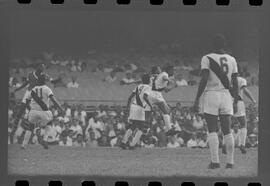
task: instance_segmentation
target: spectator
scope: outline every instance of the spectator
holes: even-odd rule
[[[49,144],[53,144],[55,145],[59,143],[59,138],[62,131],[61,126],[60,128],[59,123],[55,122],[50,125],[47,126],[49,126],[48,129],[49,133],[48,131],[48,142]]]
[[[194,148],[198,147],[197,140],[196,141],[196,136],[194,133],[191,138],[191,139],[188,140],[187,145],[188,148]]]
[[[176,137],[177,136],[172,136],[170,137],[169,138],[169,143],[167,145],[168,148],[176,148],[180,146],[181,145],[177,142]]]
[[[250,134],[247,139],[247,143],[246,144],[247,148],[253,148],[258,146],[258,138],[256,134]]]
[[[193,118],[193,127],[197,129],[202,129],[204,125],[204,123],[200,115],[196,114]]]
[[[97,117],[99,118],[103,116],[107,116],[107,113],[104,106],[102,105],[100,105],[98,110],[97,111]]]
[[[117,80],[116,73],[113,71],[111,71],[110,75],[105,78],[104,81],[110,83],[112,83],[116,81]]]
[[[11,77],[9,81],[9,83],[10,87],[15,88],[17,88],[21,86],[21,85],[16,77]]]
[[[196,80],[194,80],[194,76],[190,74],[189,73],[189,77],[188,84],[189,86],[193,86],[197,84]]]
[[[198,138],[198,147],[201,148],[206,148],[207,146],[207,135],[203,135],[202,137]]]
[[[234,141],[235,144],[235,147],[240,147],[241,143],[240,145],[240,134],[239,125],[237,124],[236,123],[233,127],[233,129],[231,129],[234,139],[235,143]]]
[[[66,76],[64,72],[60,72],[58,77],[56,79],[52,79],[51,82],[54,86],[54,88],[59,87],[66,87],[66,83],[64,81],[64,77]]]
[[[188,82],[184,79],[183,80],[182,74],[178,74],[176,82],[177,86],[188,86]]]
[[[82,134],[78,134],[76,139],[74,140],[73,145],[74,146],[81,147],[85,147],[86,144],[85,143],[83,140],[83,135]]]
[[[90,129],[94,132],[95,140],[96,140],[100,138],[101,138],[101,133],[104,129],[104,125],[103,124],[99,118],[98,119],[96,114],[95,116],[89,119],[87,128],[86,129],[87,133]],[[85,134],[88,135],[90,134]],[[88,138],[90,137],[89,135]]]
[[[80,85],[76,82],[76,78],[74,77],[72,77],[72,81],[67,84],[67,88],[78,88],[79,86]]]
[[[79,121],[74,119],[73,120],[73,121],[69,130],[71,131],[71,135],[72,139],[76,139],[79,134],[83,135],[81,134],[83,134],[82,128],[79,124]]]
[[[126,75],[120,82],[121,85],[127,85],[131,84],[135,82],[135,79],[132,78],[132,73],[128,73],[130,72],[126,73]]]

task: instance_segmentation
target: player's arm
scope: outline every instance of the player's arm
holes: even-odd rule
[[[164,76],[163,79],[163,81],[167,81],[168,82],[168,86],[166,87],[164,91],[167,92],[168,92],[177,87],[176,81],[174,79],[170,79],[168,76]]]
[[[196,101],[194,102],[199,101],[200,98],[206,87],[209,76],[209,69],[203,69],[201,73],[201,80],[200,80],[196,96],[195,100]]]
[[[134,97],[136,93],[134,92],[132,92],[128,99],[127,106],[128,111],[129,110],[131,102]]]
[[[233,73],[231,78],[232,80],[232,95],[234,99],[234,102],[237,103],[239,99],[239,91],[237,77],[238,77],[238,73]]]
[[[14,90],[14,92],[16,92],[22,89],[28,85],[29,84],[29,80],[28,80],[25,82],[19,87]]]
[[[201,80],[200,80],[196,96],[194,103],[194,108],[195,112],[198,112],[199,110],[199,102],[200,98],[204,91],[206,87],[208,81],[209,75],[209,69],[203,69],[201,73]]]
[[[148,98],[148,94],[145,93],[143,96],[143,98],[147,104],[148,104],[152,111],[153,109],[153,108]]]
[[[169,83],[170,85],[170,83],[174,83],[175,81],[171,79],[167,76],[164,75],[162,78],[162,80]]]
[[[64,112],[62,108],[58,102],[55,98],[53,94],[52,93],[49,97],[52,102],[54,105],[55,106],[56,106],[59,111],[60,109],[60,113],[63,113]]]
[[[253,96],[252,94],[247,87],[243,86],[245,87],[242,87],[244,93],[255,105],[256,101]]]

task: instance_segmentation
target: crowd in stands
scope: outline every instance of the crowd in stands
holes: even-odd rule
[[[22,58],[16,58],[11,61],[11,75],[9,83],[11,87],[17,87],[22,84],[26,79],[27,73],[24,73],[25,69],[33,67],[37,63],[45,63],[49,71],[52,69],[57,69],[57,75],[51,79],[54,87],[78,88],[79,84],[78,79],[81,79],[80,73],[103,74],[103,81],[109,83],[117,83],[124,86],[137,82],[138,79],[141,73],[149,72],[152,66],[157,65],[162,67],[171,64],[175,66],[175,78],[178,86],[193,86],[198,84],[198,78],[200,70],[200,58],[192,57],[194,58],[184,58],[180,56],[172,56],[168,55],[160,56],[144,55],[140,56],[139,54],[131,57],[126,54],[110,54],[95,53],[88,57],[75,59],[68,56],[59,56],[53,53],[45,52],[38,59]],[[240,63],[243,71],[242,76],[247,78],[249,86],[258,85],[258,70],[250,70],[247,62]],[[118,73],[122,73],[121,77],[118,76]]]
[[[48,139],[49,144],[53,145],[68,146],[73,146],[94,147],[98,146],[109,147],[117,147],[129,125],[127,115],[124,107],[120,106],[116,106],[110,107],[106,105],[102,105],[89,111],[82,105],[74,105],[72,106],[65,103],[62,107],[66,110],[64,115],[59,115],[56,109],[52,107],[51,108],[54,118],[49,126],[50,135]],[[142,135],[142,140],[139,146],[148,148],[155,147],[180,148],[184,147],[191,148],[207,148],[207,128],[205,120],[199,115],[192,112],[192,108],[188,107],[183,107],[178,102],[172,111],[172,124],[178,132],[177,134],[171,137],[167,137],[163,129],[164,123],[161,114],[155,106],[152,115],[152,120],[147,131]],[[251,105],[247,107],[248,127],[247,147],[256,147],[258,143],[258,122],[257,111],[255,107]],[[21,121],[14,136],[9,136],[9,143],[21,143],[24,133],[23,122],[27,122],[27,113],[25,119]],[[9,125],[8,129],[10,135],[13,127],[14,116],[16,112],[16,106],[10,106],[9,112]],[[32,136],[30,142],[32,144],[39,144],[37,134],[42,134],[45,130],[36,128]],[[239,125],[235,120],[232,129],[237,144],[239,132]],[[220,146],[222,143],[222,135],[220,131],[219,135],[220,139]]]

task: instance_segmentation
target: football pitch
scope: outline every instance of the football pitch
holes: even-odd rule
[[[235,149],[235,165],[234,169],[225,169],[225,155],[220,155],[221,163],[221,168],[213,170],[206,169],[209,163],[209,149],[195,149],[181,148],[177,149],[157,148],[139,148],[135,150],[122,150],[118,148],[90,147],[68,147],[52,146],[47,151],[38,145],[30,145],[25,149],[20,149],[20,145],[8,145],[8,171],[10,175],[70,175],[105,176],[134,177],[138,177],[151,176],[156,177],[195,176],[206,177],[210,176],[215,177],[252,177],[257,175],[258,159],[258,154],[257,149],[248,149],[247,154],[242,155],[239,149]]]

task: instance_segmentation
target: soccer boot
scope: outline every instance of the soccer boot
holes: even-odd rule
[[[48,143],[47,142],[43,140],[41,143],[41,144],[44,149],[48,149],[49,147],[48,148]]]
[[[229,163],[227,163],[225,168],[228,169],[232,169],[233,168],[233,164]]]
[[[128,149],[127,148],[127,144],[126,144],[122,142],[120,142],[119,147],[124,150]]]
[[[246,154],[247,152],[244,146],[242,144],[239,148],[242,154]]]
[[[208,169],[215,169],[220,168],[220,163],[216,163],[210,162],[209,167],[208,165]]]

